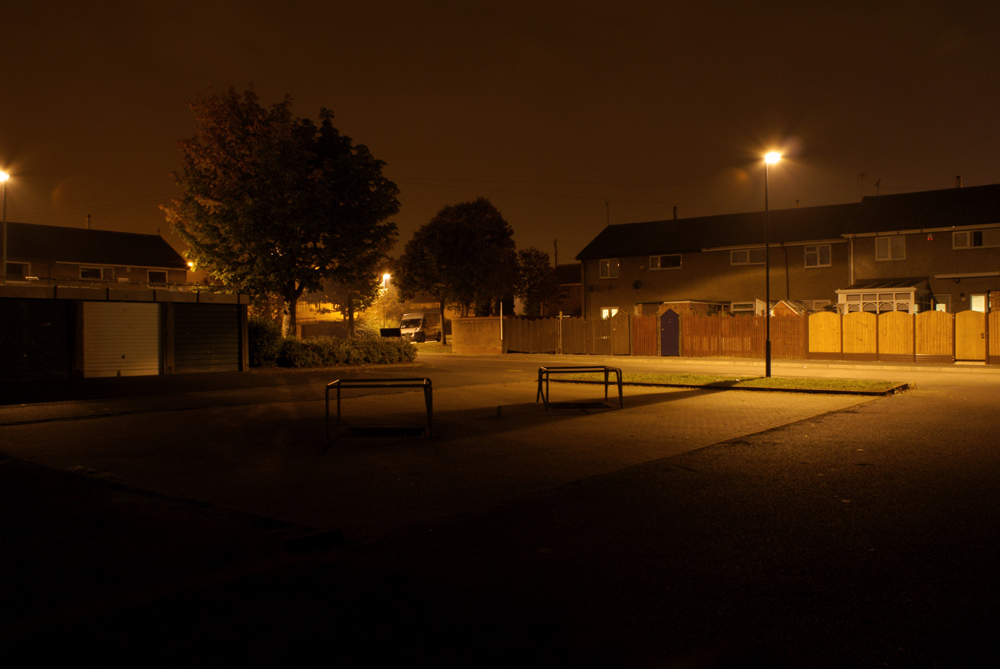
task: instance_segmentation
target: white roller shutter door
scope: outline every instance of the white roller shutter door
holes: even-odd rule
[[[160,373],[160,305],[148,303],[106,302],[83,302],[83,321],[84,377],[91,377],[156,375]]]

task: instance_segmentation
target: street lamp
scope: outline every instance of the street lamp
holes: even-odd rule
[[[765,280],[766,284],[765,295],[765,314],[766,332],[765,355],[765,378],[771,378],[771,349],[770,326],[770,272],[768,226],[769,211],[768,200],[768,187],[769,165],[778,162],[781,157],[780,153],[773,151],[766,154],[764,158],[765,168],[765,212],[764,231],[765,257]]]
[[[0,273],[0,277],[5,285],[6,284],[7,274],[7,259],[8,255],[7,248],[7,234],[6,197],[7,181],[10,175],[3,171],[0,171],[0,182],[3,182],[3,202],[2,225],[3,257],[2,255],[2,273]]]

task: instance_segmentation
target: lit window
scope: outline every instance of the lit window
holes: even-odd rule
[[[618,313],[618,307],[602,307],[601,310],[601,318],[606,320],[614,316]]]
[[[681,254],[672,254],[668,255],[650,256],[649,263],[650,270],[670,269],[679,268],[681,267]]]
[[[827,267],[831,266],[831,245],[815,245],[813,246],[805,246],[804,252],[805,254],[805,267]]]
[[[619,274],[619,260],[615,258],[613,259],[605,259],[599,261],[600,275],[600,279],[607,279],[618,278]]]
[[[905,237],[900,235],[876,238],[876,260],[880,261],[895,260],[901,260],[905,259]]]

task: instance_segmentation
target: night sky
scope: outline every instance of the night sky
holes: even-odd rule
[[[315,118],[323,105],[335,111],[337,127],[389,165],[384,173],[401,187],[400,238],[396,251],[443,206],[485,195],[513,226],[518,247],[534,246],[551,253],[558,238],[560,262],[570,261],[606,224],[670,218],[675,205],[681,218],[763,209],[763,152],[778,147],[789,158],[771,169],[770,194],[773,209],[850,202],[878,190],[882,194],[951,187],[960,174],[965,185],[1000,183],[1000,4],[993,2],[756,2],[366,1],[362,2],[136,1],[80,3],[0,0],[0,31],[4,57],[0,73],[0,168],[10,173],[7,220],[84,227],[89,213],[94,228],[162,234],[182,251],[158,207],[176,193],[171,174],[180,164],[175,142],[195,133],[188,102],[197,94],[251,85],[266,105],[291,95],[296,115]]]

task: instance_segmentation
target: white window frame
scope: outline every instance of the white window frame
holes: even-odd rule
[[[953,232],[953,249],[991,248],[1000,247],[1000,228],[989,228],[988,229],[957,231]]]
[[[601,307],[601,316],[602,320],[606,320],[615,316],[619,311],[618,307]]]
[[[808,245],[804,247],[804,267],[809,268],[831,267],[832,263],[832,248],[830,244],[821,244],[819,245]],[[823,258],[824,248],[826,256],[826,263],[823,262]],[[810,263],[810,256],[813,256],[814,262]]]
[[[600,279],[613,279],[619,277],[620,263],[618,258],[600,259],[599,262],[599,275]]]
[[[662,254],[664,255],[649,256],[649,266],[650,270],[660,270],[681,269],[682,265],[682,258],[681,254]],[[676,258],[677,265],[663,266],[663,258]]]
[[[906,239],[904,235],[887,236],[877,237],[875,241],[875,255],[876,261],[897,261],[906,259]],[[895,240],[899,240],[898,244]]]
[[[766,249],[762,248],[749,249],[732,250],[730,260],[732,266],[751,265],[762,265],[766,264]]]

